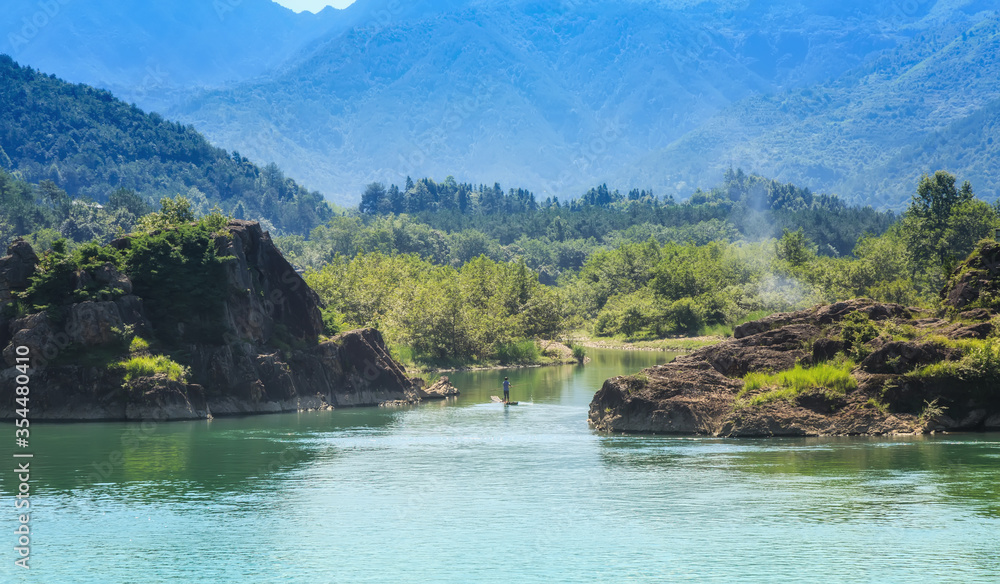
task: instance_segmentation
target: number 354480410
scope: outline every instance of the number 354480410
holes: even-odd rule
[[[15,400],[19,408],[15,411],[19,419],[15,422],[18,427],[24,427],[28,426],[29,398],[30,388],[29,390],[30,382],[29,372],[30,366],[30,349],[25,346],[18,346],[15,351],[15,355],[16,363],[15,368],[18,373],[15,379],[16,384],[15,389]]]

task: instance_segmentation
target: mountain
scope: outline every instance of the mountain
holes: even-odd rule
[[[625,174],[654,181],[660,168],[669,168],[678,182],[696,182],[733,164],[798,184],[816,185],[849,201],[879,207],[902,207],[921,173],[943,168],[971,182],[983,198],[995,199],[1000,183],[993,169],[1000,144],[1000,102],[1000,19],[992,13],[980,16],[972,26],[959,22],[930,26],[899,47],[883,53],[834,80],[767,96],[757,96],[737,102],[671,145],[636,162]]]
[[[124,100],[158,111],[193,90],[216,87],[253,77],[281,64],[309,41],[337,26],[345,13],[331,8],[316,15],[306,12],[298,14],[268,0],[172,0],[168,2],[137,0],[88,0],[82,3],[65,0],[6,0],[0,18],[0,51],[24,63],[71,81],[108,89]]]
[[[192,128],[143,111],[114,98],[109,92],[84,85],[74,85],[19,65],[6,56],[0,55],[0,164],[0,168],[17,172],[20,178],[31,183],[49,181],[75,198],[87,198],[103,204],[117,189],[130,189],[152,203],[165,196],[188,195],[197,211],[206,212],[215,206],[242,219],[265,219],[269,227],[288,233],[306,233],[332,216],[332,211],[320,193],[308,190],[286,177],[274,163],[260,168],[241,155],[216,148]]]
[[[118,91],[124,97],[196,127],[216,143],[228,144],[255,162],[272,161],[341,203],[356,203],[367,182],[404,183],[406,176],[457,177],[460,181],[524,186],[544,197],[572,198],[601,183],[685,197],[697,187],[719,183],[726,168],[737,167],[872,205],[899,208],[920,173],[943,167],[969,180],[988,198],[995,186],[988,171],[994,127],[980,127],[996,96],[996,8],[993,0],[785,0],[764,3],[739,0],[508,1],[486,0],[359,0],[343,11],[295,14],[265,0],[185,0],[169,7],[131,1],[119,7],[108,0],[68,3],[52,0],[61,8],[28,44],[16,47],[26,63]],[[42,5],[28,0],[10,0],[14,8],[0,18],[13,32]],[[169,74],[150,76],[149,66]]]
[[[774,5],[716,3],[588,2],[545,3],[524,2],[458,1],[446,7],[427,3],[383,25],[362,26],[326,36],[272,75],[200,96],[171,112],[220,142],[236,144],[254,160],[271,156],[291,172],[343,200],[356,200],[364,184],[374,180],[401,182],[408,176],[459,176],[465,179],[530,185],[542,195],[574,196],[603,178],[622,180],[619,172],[626,163],[675,141],[736,100],[832,77],[858,65],[870,52],[897,42],[882,31],[880,19],[891,15],[892,4],[860,2],[784,2]]]

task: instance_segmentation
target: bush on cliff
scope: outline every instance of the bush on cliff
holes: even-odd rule
[[[119,247],[88,242],[68,251],[67,240],[56,240],[49,251],[43,254],[26,290],[16,295],[16,299],[26,312],[47,311],[54,322],[60,322],[65,318],[67,306],[86,301],[114,301],[126,293],[108,272],[109,268],[128,276],[132,284],[132,292],[143,299],[146,311],[159,339],[173,345],[182,341],[220,342],[220,321],[227,280],[224,264],[230,258],[219,253],[219,239],[229,218],[215,212],[194,222],[185,198],[161,200],[162,210],[146,223],[154,229],[133,234]]]
[[[150,346],[148,341],[138,336],[134,336],[131,340],[129,344],[129,353],[136,354],[141,354],[148,353]]]
[[[124,372],[124,381],[128,382],[141,377],[149,377],[159,374],[163,374],[173,381],[186,381],[189,374],[189,369],[181,365],[164,355],[144,355],[132,357],[117,364]]]
[[[959,360],[943,361],[925,366],[915,372],[913,376],[932,379],[958,379],[963,381],[993,384],[1000,382],[1000,339],[993,338],[984,340],[974,339],[964,339],[949,344],[963,352]]]
[[[158,337],[171,344],[186,341],[222,343],[220,322],[227,283],[225,263],[231,257],[220,255],[216,239],[220,221],[219,216],[209,216],[195,223],[188,223],[133,236],[124,252],[125,269],[132,281],[134,293],[142,298],[148,315]]]
[[[120,253],[112,248],[92,243],[83,244],[72,251],[67,251],[67,240],[60,239],[55,241],[51,250],[43,254],[27,289],[18,296],[33,311],[49,311],[54,320],[60,320],[62,316],[61,305],[94,300],[114,300],[125,292],[102,283],[95,277],[94,271],[109,264],[119,271],[123,268],[123,259]]]
[[[845,351],[855,359],[860,361],[869,354],[870,350],[866,344],[879,336],[879,332],[866,313],[858,311],[850,314],[843,319],[841,333],[845,347]]]

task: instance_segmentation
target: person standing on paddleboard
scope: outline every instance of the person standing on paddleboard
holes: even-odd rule
[[[509,393],[510,383],[508,377],[504,377],[503,385],[504,403],[509,402]]]

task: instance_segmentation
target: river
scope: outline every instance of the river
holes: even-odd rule
[[[564,582],[1000,582],[1000,434],[870,438],[742,439],[605,435],[587,428],[588,402],[604,379],[670,359],[667,353],[591,350],[588,365],[455,373],[450,378],[463,393],[458,399],[409,407],[370,408],[154,424],[52,424],[32,426],[31,572],[14,567],[14,473],[0,473],[6,509],[0,516],[1,582],[91,583]],[[500,395],[502,375],[510,375],[516,407],[490,403],[489,395]]]

